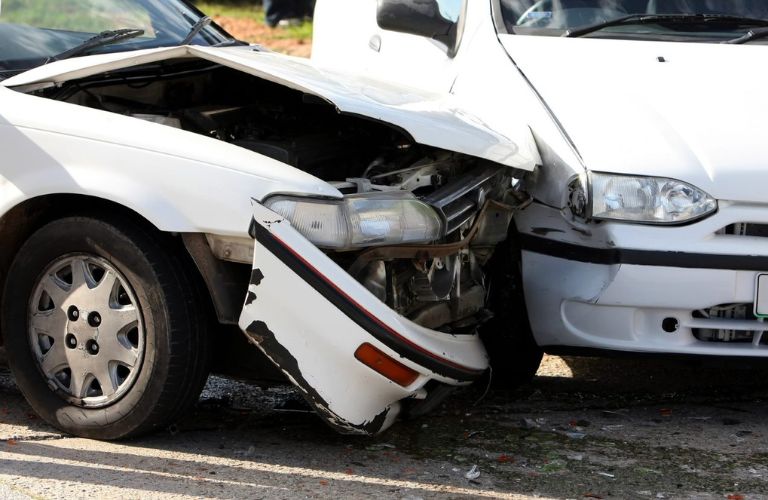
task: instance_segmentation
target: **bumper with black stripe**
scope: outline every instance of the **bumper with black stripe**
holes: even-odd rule
[[[265,353],[302,392],[306,399],[329,424],[343,433],[375,434],[385,429],[395,421],[402,399],[427,397],[425,385],[432,380],[451,385],[465,385],[480,376],[488,368],[487,355],[478,335],[452,335],[420,327],[389,308],[292,227],[289,222],[259,204],[255,204],[251,233],[255,240],[253,275],[239,324],[247,337]],[[405,387],[393,382],[356,359],[355,352],[365,342],[419,374],[414,382]]]
[[[516,221],[520,236],[524,290],[532,331],[538,344],[548,350],[561,351],[565,348],[643,353],[722,356],[768,357],[768,340],[762,320],[750,313],[742,317],[708,314],[723,305],[741,304],[751,311],[757,295],[757,276],[768,271],[768,238],[744,237],[726,234],[722,229],[740,221],[768,223],[768,210],[761,206],[721,202],[719,212],[707,219],[683,226],[654,226],[608,222],[580,225],[573,223],[558,210],[535,203],[517,216]],[[754,332],[754,340],[726,341],[712,337],[711,332],[723,332],[724,338],[732,331]]]

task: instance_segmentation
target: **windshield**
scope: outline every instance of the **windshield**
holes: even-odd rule
[[[635,15],[659,16],[658,21],[626,22],[589,32],[587,36],[598,37],[684,41],[718,42],[732,39],[746,33],[756,26],[737,22],[721,22],[716,19],[698,22],[694,19],[679,19],[690,16],[732,16],[768,21],[768,0],[500,0],[503,20],[508,32],[518,34],[560,36],[567,32]],[[754,43],[766,43],[765,38]],[[680,16],[676,20],[668,16]]]
[[[203,16],[198,10],[182,0],[0,0],[0,79],[51,61],[53,57],[75,48],[104,31],[131,29],[138,35],[111,41],[94,47],[79,55],[160,47],[177,45],[185,39],[194,25]],[[231,39],[229,35],[213,23],[200,31],[192,40],[192,44],[211,45]]]

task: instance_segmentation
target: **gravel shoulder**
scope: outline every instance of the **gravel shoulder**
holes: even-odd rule
[[[488,392],[478,385],[457,394],[427,418],[399,423],[380,437],[368,438],[338,436],[313,414],[303,410],[298,397],[288,388],[263,388],[213,376],[194,413],[177,426],[135,441],[106,443],[65,437],[39,421],[26,405],[6,371],[0,375],[0,498],[52,498],[119,497],[178,498],[199,497],[232,498],[323,498],[331,496],[374,498],[690,498],[739,500],[768,497],[768,390],[767,365],[646,360],[614,360],[547,357],[533,385],[516,393]],[[480,474],[466,476],[475,465]]]

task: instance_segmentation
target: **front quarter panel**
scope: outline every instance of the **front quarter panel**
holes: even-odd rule
[[[314,196],[339,197],[340,193],[325,182],[282,163],[226,143],[162,125],[146,122],[129,117],[22,94],[0,87],[0,142],[3,152],[0,162],[0,215],[25,200],[52,194],[81,194],[110,200],[133,210],[164,231],[208,233],[243,236],[251,215],[249,200],[277,192]]]

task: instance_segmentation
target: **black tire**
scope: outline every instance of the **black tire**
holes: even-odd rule
[[[489,308],[495,316],[481,328],[481,336],[490,356],[491,368],[491,383],[497,388],[514,389],[531,382],[539,367],[543,356],[543,351],[536,343],[531,330],[523,292],[521,269],[521,257],[516,238],[516,230],[512,226],[508,240],[498,246],[488,265],[488,274],[490,278]]]
[[[83,437],[108,440],[128,438],[167,426],[183,415],[197,399],[207,378],[209,352],[204,307],[201,302],[196,283],[183,263],[180,249],[170,237],[139,221],[133,222],[124,217],[78,216],[56,220],[36,231],[23,245],[12,264],[7,277],[2,308],[2,327],[9,363],[19,388],[35,411],[46,421],[64,432]],[[55,380],[45,376],[30,327],[33,296],[43,279],[50,279],[49,265],[71,255],[91,257],[110,264],[117,271],[132,290],[139,327],[143,331],[141,356],[135,364],[136,373],[119,398],[98,408],[84,406],[85,396],[74,404],[72,392],[55,385]],[[67,319],[63,330],[57,327],[55,331],[68,333],[74,324]],[[52,311],[62,305],[51,305]]]

